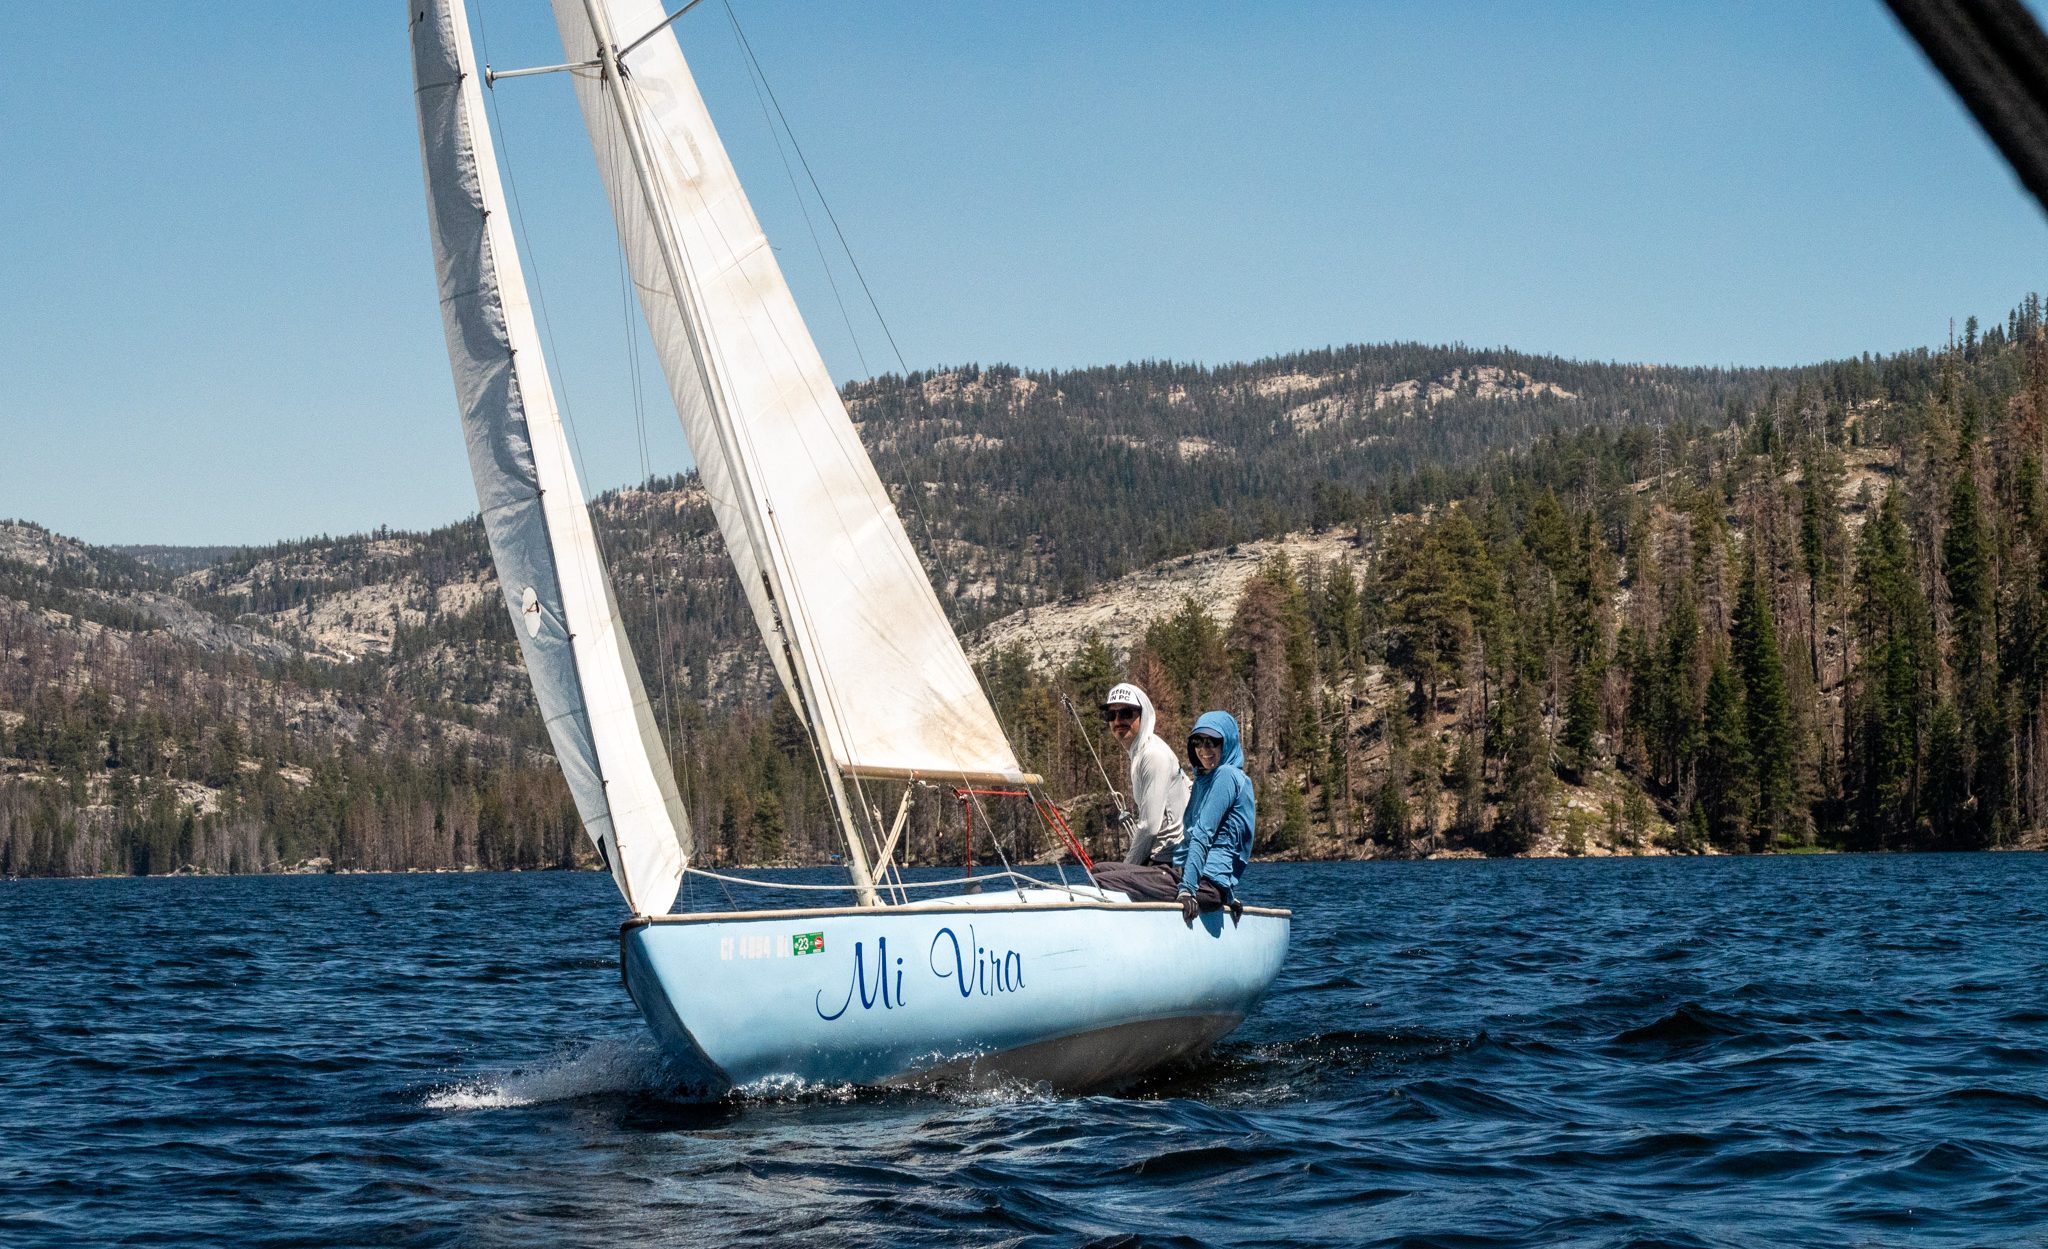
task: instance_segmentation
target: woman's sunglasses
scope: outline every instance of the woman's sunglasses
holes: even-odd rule
[[[1113,723],[1138,720],[1140,716],[1140,709],[1129,707],[1106,708],[1102,713],[1102,718],[1107,723]]]

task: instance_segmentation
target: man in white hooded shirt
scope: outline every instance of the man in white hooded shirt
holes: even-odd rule
[[[1182,820],[1192,785],[1176,751],[1156,735],[1156,712],[1147,694],[1134,684],[1122,683],[1113,687],[1104,698],[1101,710],[1112,735],[1126,748],[1129,762],[1130,794],[1134,807],[1130,846],[1124,858],[1125,863],[1171,865],[1183,837]]]

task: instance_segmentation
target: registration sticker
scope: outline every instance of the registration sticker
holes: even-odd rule
[[[792,936],[792,951],[794,955],[799,956],[823,952],[825,947],[823,932],[796,934]]]

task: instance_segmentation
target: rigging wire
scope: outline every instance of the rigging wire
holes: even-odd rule
[[[741,26],[729,0],[723,0],[734,32],[751,69],[750,82],[756,84],[757,97],[764,93],[768,102],[772,104],[775,118],[780,120],[780,133],[772,120],[769,126],[780,156],[782,152],[782,138],[786,133],[790,148],[795,152],[822,209],[833,226],[840,248],[858,279],[880,326],[899,365],[903,369],[907,384],[909,369],[875,297],[841,228],[792,128],[789,123],[769,80]],[[931,552],[934,566],[944,566],[940,559],[933,527],[924,511],[921,491],[906,488],[904,495],[925,537],[926,549]],[[930,575],[912,548],[908,572],[923,579],[929,587]],[[837,297],[837,285],[829,264],[825,262],[814,228],[812,232],[814,244],[819,246],[821,264]],[[808,227],[811,221],[806,204],[800,190],[795,187],[792,173],[792,187]],[[865,357],[859,346],[859,338],[848,321],[848,328],[857,354],[866,368]],[[994,703],[986,683],[976,672],[975,678],[994,713]],[[839,447],[841,456],[851,464],[853,458],[845,447]],[[998,714],[998,726],[1008,736],[1008,726],[1002,724]],[[785,341],[782,348],[794,358],[794,353]],[[834,402],[844,404],[836,392],[832,397]],[[861,456],[866,459],[865,447],[860,447]],[[787,157],[783,155],[784,166],[787,172]],[[871,458],[868,462],[869,470],[873,468]],[[857,431],[854,439],[858,442]]]
[[[808,160],[729,0],[722,0],[736,38],[750,68],[750,82],[754,84],[758,96],[765,94],[767,106],[772,106],[775,119],[780,121],[780,131],[771,121],[770,130],[788,173],[787,155],[783,155],[782,138],[785,134],[826,216],[884,334],[908,385],[910,370],[875,296]],[[903,490],[904,498],[924,535],[926,547],[936,567],[945,566],[939,554],[935,530],[923,505],[922,491],[912,483]],[[1004,722],[987,681],[970,661],[969,667],[1006,739],[1011,738],[1010,726]],[[829,265],[825,262],[815,229],[811,228],[814,244],[820,247],[820,260],[837,299],[839,291]],[[812,227],[807,205],[790,172],[792,185],[807,226]],[[869,367],[849,320],[848,327],[855,349],[864,369]],[[991,830],[996,826],[992,818],[978,796],[973,801]],[[921,564],[914,569],[917,576],[930,578]],[[862,789],[862,803],[866,805],[865,793]],[[844,317],[845,311],[842,301],[841,312]]]
[[[710,338],[711,327],[691,315],[690,307],[694,305],[695,297],[686,289],[674,289],[670,294],[686,327],[695,322],[698,334],[703,337],[705,350],[715,356],[719,351],[718,344]],[[816,727],[806,720],[804,727],[813,747],[814,758],[829,799],[834,790],[824,743]],[[652,194],[645,196],[645,209],[655,229],[675,239],[680,234],[674,222],[664,219],[669,207],[666,201]],[[779,531],[771,538],[765,529],[759,536],[761,549],[754,553],[762,564],[765,575],[775,570],[775,543],[781,541]],[[611,85],[624,93],[627,106],[651,112],[632,78],[626,77]],[[796,670],[793,656],[784,656],[784,662],[789,668],[789,679],[800,707],[806,703],[811,692]],[[786,636],[802,622],[792,617],[786,607],[776,606],[778,630]],[[719,386],[717,378],[707,373],[699,379],[704,383],[704,399],[715,411],[719,400],[712,392]],[[833,801],[846,818],[848,838],[860,838],[861,832],[845,808],[851,805],[842,798]],[[746,460],[729,447],[726,454],[734,461],[732,466],[740,475],[751,476]],[[737,251],[725,237],[715,218],[706,213],[707,222],[716,230],[729,256],[737,256]],[[735,426],[728,435],[734,440],[746,442],[751,452],[751,439],[746,428]],[[695,279],[686,267],[682,272],[673,274],[671,280],[689,283]],[[871,824],[872,820],[864,794],[861,794],[861,820]],[[654,134],[674,152],[672,138],[657,127]],[[784,595],[776,596],[770,585],[771,605],[794,590],[786,581],[783,586]],[[835,716],[844,716],[835,706],[829,709]],[[772,507],[764,519],[772,525]],[[750,532],[747,536],[751,546],[756,536]],[[782,343],[784,352],[791,351],[786,343]],[[700,362],[701,372],[709,362]],[[865,840],[860,844],[865,858]],[[686,296],[692,301],[690,306],[685,305]],[[829,699],[831,693],[828,689],[823,691]],[[705,207],[700,195],[699,208]],[[745,483],[735,482],[744,489]]]
[[[648,431],[645,385],[632,283],[623,240],[614,230],[614,251],[620,288],[622,338],[624,342],[642,480],[651,488],[653,480],[652,459]],[[675,697],[665,619],[671,597],[655,584],[657,578],[650,574],[649,589],[653,596],[652,610],[660,687],[664,753],[677,749],[675,726]],[[617,144],[606,143],[607,154],[615,163],[618,157]],[[608,127],[617,124],[610,114],[603,114]],[[679,771],[672,756],[668,762],[672,772]],[[655,524],[650,514],[648,523],[650,538]],[[650,554],[656,548],[649,541]],[[675,536],[680,545],[681,534]]]
[[[889,346],[905,376],[905,385],[909,385],[909,364],[903,360],[903,353],[889,327],[889,321],[881,309],[881,305],[868,285],[868,279],[846,238],[846,231],[840,227],[840,220],[831,208],[831,201],[825,198],[825,189],[817,180],[817,174],[811,170],[811,161],[803,152],[803,143],[797,139],[797,132],[788,123],[788,115],[782,111],[782,103],[774,92],[774,84],[768,83],[768,74],[754,51],[754,46],[739,24],[739,14],[733,11],[730,0],[723,0],[733,32],[752,70],[750,81],[756,83],[756,94],[765,94],[774,109],[774,117],[780,120],[780,133],[776,133],[775,123],[770,123],[770,135],[774,135],[777,155],[782,154],[782,135],[788,135],[788,142],[801,165],[827,221],[831,221],[831,228],[840,242],[840,250],[846,254],[846,262],[860,281],[860,289],[868,301],[868,307],[874,311],[874,317],[889,342]],[[932,558],[933,569],[943,569],[945,561],[941,558],[932,521],[924,509],[924,494],[921,489],[905,489],[903,495],[920,529],[924,531],[924,546]],[[973,661],[969,661],[969,669],[977,686],[981,686],[981,694],[989,706],[989,715],[993,715],[998,727],[1006,738],[1010,737],[1010,728],[995,706],[995,699],[987,681],[973,668]],[[825,268],[825,277],[834,292],[834,297],[838,297],[838,282],[831,274],[831,268],[823,256],[823,248],[817,244],[817,231],[811,228],[811,241],[814,246],[819,246],[819,264]],[[861,368],[866,370],[866,354],[860,350],[860,338],[852,326],[852,321],[848,321],[848,331],[854,343],[854,354],[860,357]],[[795,187],[795,174],[791,174],[791,183],[807,226],[811,225],[811,214],[803,198],[803,193]],[[930,574],[915,556],[915,551],[911,551],[913,558],[910,571],[930,584]],[[860,800],[866,808],[866,792],[857,777],[853,784],[860,793]],[[784,171],[788,170],[788,158],[782,156]],[[874,829],[874,835],[881,836],[881,829]],[[844,302],[839,308],[844,316]],[[938,597],[934,589],[934,601]],[[866,455],[866,450],[862,449],[862,455]],[[924,396],[920,390],[920,400]],[[785,343],[784,350],[789,350]],[[905,532],[905,539],[910,535]]]
[[[570,397],[570,388],[561,364],[561,354],[553,331],[538,263],[528,230],[511,155],[510,136],[497,102],[494,80],[486,73],[484,83],[498,160],[520,245],[523,251],[527,285],[545,337],[551,361],[549,373],[560,395],[560,408],[563,422],[572,442],[579,479],[588,481],[588,472]],[[483,3],[477,3],[476,14],[478,45],[487,66],[490,59]]]
[[[978,882],[994,879],[1009,879],[1015,881],[1021,895],[1023,886],[1065,893],[1090,901],[1102,901],[1099,892],[1090,892],[1090,888],[1043,880],[1013,868],[1006,868],[1000,872],[977,878],[946,878],[928,881],[905,881],[901,887],[906,890],[957,888],[970,879]],[[697,867],[688,867],[685,876],[699,876],[719,882],[771,891],[847,893],[855,889],[852,884],[812,884],[796,882],[766,881],[721,873]],[[1163,908],[1174,904],[1163,902],[1143,904]],[[1121,907],[1131,903],[1117,903]]]
[[[855,258],[835,215],[832,211],[772,89],[761,70],[758,61],[729,0],[722,0],[741,45],[786,132],[808,179],[848,258],[849,262],[901,368],[908,374],[909,370],[868,283]]]
[[[866,358],[837,281],[808,208],[808,204],[798,185],[782,141],[782,134],[770,115],[758,62],[749,61],[752,70],[749,79],[797,203],[854,351],[864,373],[871,381],[874,373]],[[733,18],[732,24],[736,45],[740,44],[739,26],[730,5],[726,4],[728,16]]]
[[[510,150],[509,135],[497,102],[494,82],[486,75],[487,100],[500,168],[520,245],[524,253],[526,284],[546,340],[547,354],[551,361],[548,373],[560,395],[560,415],[572,445],[580,485],[590,479],[571,400],[569,383],[561,366],[562,355],[555,338],[539,267],[528,229]],[[489,55],[486,29],[482,15],[483,4],[478,5],[477,25],[479,47],[488,63]],[[591,528],[605,566],[611,565],[610,553],[605,550],[605,537],[592,518]],[[588,499],[577,500],[588,512]]]
[[[1110,796],[1120,815],[1128,815],[1124,796],[1112,780],[1096,749],[1093,737],[1088,731],[1079,713],[1069,696],[1062,690],[1061,701],[1075,722],[1077,732],[1088,749],[1098,773],[1104,781]]]

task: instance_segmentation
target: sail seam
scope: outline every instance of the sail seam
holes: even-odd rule
[[[902,541],[890,544],[896,567],[909,574],[905,581],[918,587],[938,619],[951,631],[945,612],[893,509],[885,516],[878,507],[869,512],[876,522],[894,528]],[[869,498],[878,490],[885,499],[888,495],[849,422],[842,427],[829,428],[828,435],[841,464],[860,482]],[[680,189],[694,197],[701,211],[697,215],[733,260],[718,270],[720,276],[733,271],[766,244],[765,235],[755,231],[752,236],[757,242],[737,250],[697,185],[687,183]],[[779,319],[768,317],[781,356],[796,366],[800,380],[814,409],[823,412],[843,406],[835,389],[822,396],[817,387],[816,378],[784,335]],[[784,610],[784,621],[802,634],[807,648],[821,649],[811,627],[812,615],[801,584],[790,582],[780,596],[790,610]],[[835,765],[844,770],[844,758],[851,755],[854,736],[848,726],[846,714],[829,688],[826,697],[831,718],[828,736]],[[888,644],[901,659],[946,663],[948,655],[913,655],[893,647],[891,630],[876,627],[871,633]],[[699,323],[698,332],[707,338],[711,353],[726,367],[730,365],[711,325]],[[799,445],[819,481],[826,479],[809,439]],[[745,329],[756,351],[765,359],[771,350],[749,320]],[[853,529],[837,498],[828,495],[827,502],[844,532]],[[956,657],[971,687],[987,699],[963,654]],[[671,137],[657,127],[656,134],[674,159],[684,159]],[[735,424],[733,435],[745,441],[750,452],[758,458],[749,430]],[[783,564],[789,563],[778,525],[775,529],[774,550]],[[643,109],[649,108],[634,81],[626,84]],[[853,553],[863,569],[868,569],[864,551],[857,547]],[[764,507],[773,508],[764,487],[758,490]],[[1014,747],[1009,747],[1010,762],[1016,766]],[[998,717],[995,725],[1008,742]],[[701,281],[701,275],[691,272],[686,276]]]
[[[765,234],[755,231],[746,247],[737,249],[696,185],[687,183],[681,189],[695,199],[701,211],[695,215],[707,225],[730,260],[716,271],[717,278],[734,272],[766,245]],[[782,576],[783,623],[803,637],[806,650],[822,650],[813,632],[812,616],[802,584],[794,578]],[[853,740],[846,715],[828,681],[824,683],[824,707],[830,719],[827,725],[831,731],[823,734],[831,745],[827,758],[842,772]],[[806,394],[815,409],[828,410],[818,392],[814,375],[787,339],[778,320],[770,316],[769,322],[782,357],[795,366]],[[785,566],[790,563],[780,525],[773,523],[773,503],[764,484],[753,486],[770,518],[772,556]],[[731,365],[718,339],[715,328],[704,321],[698,327],[723,370]],[[748,454],[758,460],[760,455],[748,427],[731,421],[733,436],[745,444]],[[848,454],[838,430],[831,438],[843,464],[859,479],[862,475],[856,462]],[[770,349],[750,320],[744,328],[757,354],[766,359]],[[827,503],[843,531],[853,529],[837,498],[828,494]],[[825,479],[808,439],[799,444],[817,479]],[[670,136],[656,129],[661,140],[675,159],[683,159]],[[690,269],[685,258],[686,279],[702,286],[704,276]],[[643,108],[647,107],[637,88],[630,80],[626,85]],[[864,553],[857,548],[854,553],[862,568],[867,568]],[[839,403],[836,390],[831,392],[830,403]],[[915,570],[919,580],[925,580],[921,566]],[[862,814],[866,819],[866,803],[863,795]],[[887,523],[877,512],[875,518]]]

